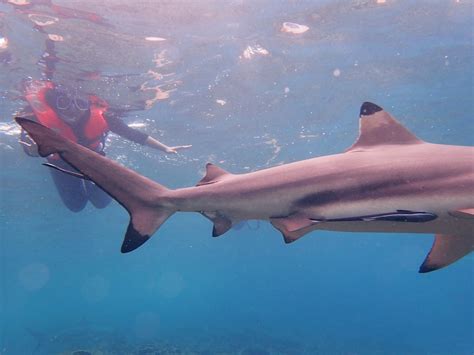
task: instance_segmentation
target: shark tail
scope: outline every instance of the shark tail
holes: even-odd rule
[[[106,192],[126,209],[131,217],[121,249],[123,254],[134,250],[146,242],[153,234],[176,210],[167,198],[171,190],[125,167],[85,147],[79,145],[67,139],[50,129],[38,123],[25,118],[15,117],[18,123],[38,145],[38,152],[43,158],[52,154],[58,154],[65,161],[80,172],[86,178],[92,181]]]

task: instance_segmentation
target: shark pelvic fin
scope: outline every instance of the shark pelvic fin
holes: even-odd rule
[[[198,182],[196,186],[208,185],[209,184],[215,183],[219,181],[226,176],[228,176],[232,175],[232,174],[217,166],[209,162],[206,166],[206,175]]]
[[[417,144],[424,143],[379,106],[369,102],[364,102],[361,107],[360,112],[360,122],[359,120],[360,131],[359,136],[354,144],[348,149],[345,151],[351,151],[361,149],[365,149],[379,145],[402,144]]]
[[[293,232],[304,228],[312,225],[316,222],[306,216],[299,214],[294,214],[296,215],[291,215],[287,217],[283,217],[273,218],[270,219],[271,223],[278,229],[282,228],[289,232]]]
[[[421,273],[425,273],[437,270],[446,266],[456,261],[474,250],[474,236],[458,235],[436,235],[433,245],[425,260],[418,271]]]
[[[308,227],[295,231],[291,232],[287,230],[272,223],[272,224],[276,229],[280,231],[283,237],[285,243],[288,244],[293,242],[297,240],[305,235],[309,233],[314,229],[310,227]]]
[[[279,218],[271,218],[270,221],[273,226],[282,233],[285,243],[291,243],[295,241],[311,231],[313,226],[319,222],[312,220],[307,217],[302,215],[297,214],[291,216]]]

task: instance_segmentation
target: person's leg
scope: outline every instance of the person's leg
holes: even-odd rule
[[[97,208],[101,209],[106,207],[111,201],[112,200],[110,196],[100,188],[92,182],[90,181],[84,181],[85,188],[89,201]]]
[[[57,190],[65,206],[70,210],[74,212],[80,212],[86,205],[88,200],[84,186],[84,181],[81,179],[53,169],[50,169],[51,174]],[[66,163],[62,161],[53,160],[48,162],[64,169],[74,171],[74,169]]]

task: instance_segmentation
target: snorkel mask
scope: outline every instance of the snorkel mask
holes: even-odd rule
[[[89,98],[85,95],[81,94],[76,91],[74,92],[61,88],[56,88],[53,95],[50,100],[53,107],[55,111],[62,120],[69,124],[74,125],[79,123],[89,114],[90,110],[90,105]]]

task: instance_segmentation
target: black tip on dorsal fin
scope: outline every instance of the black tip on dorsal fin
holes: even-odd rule
[[[225,170],[209,162],[206,166],[206,175],[198,182],[196,186],[199,186],[206,185],[218,182],[220,179],[231,174]]]
[[[365,116],[371,115],[379,111],[383,111],[383,108],[373,103],[369,102],[364,102],[361,107],[360,110],[360,117]]]
[[[359,135],[355,143],[348,149],[346,151],[365,149],[369,149],[384,145],[392,145],[415,144],[423,143],[423,141],[419,139],[381,107],[371,102],[365,102],[361,105],[360,112],[360,119],[359,123],[360,129]]]

